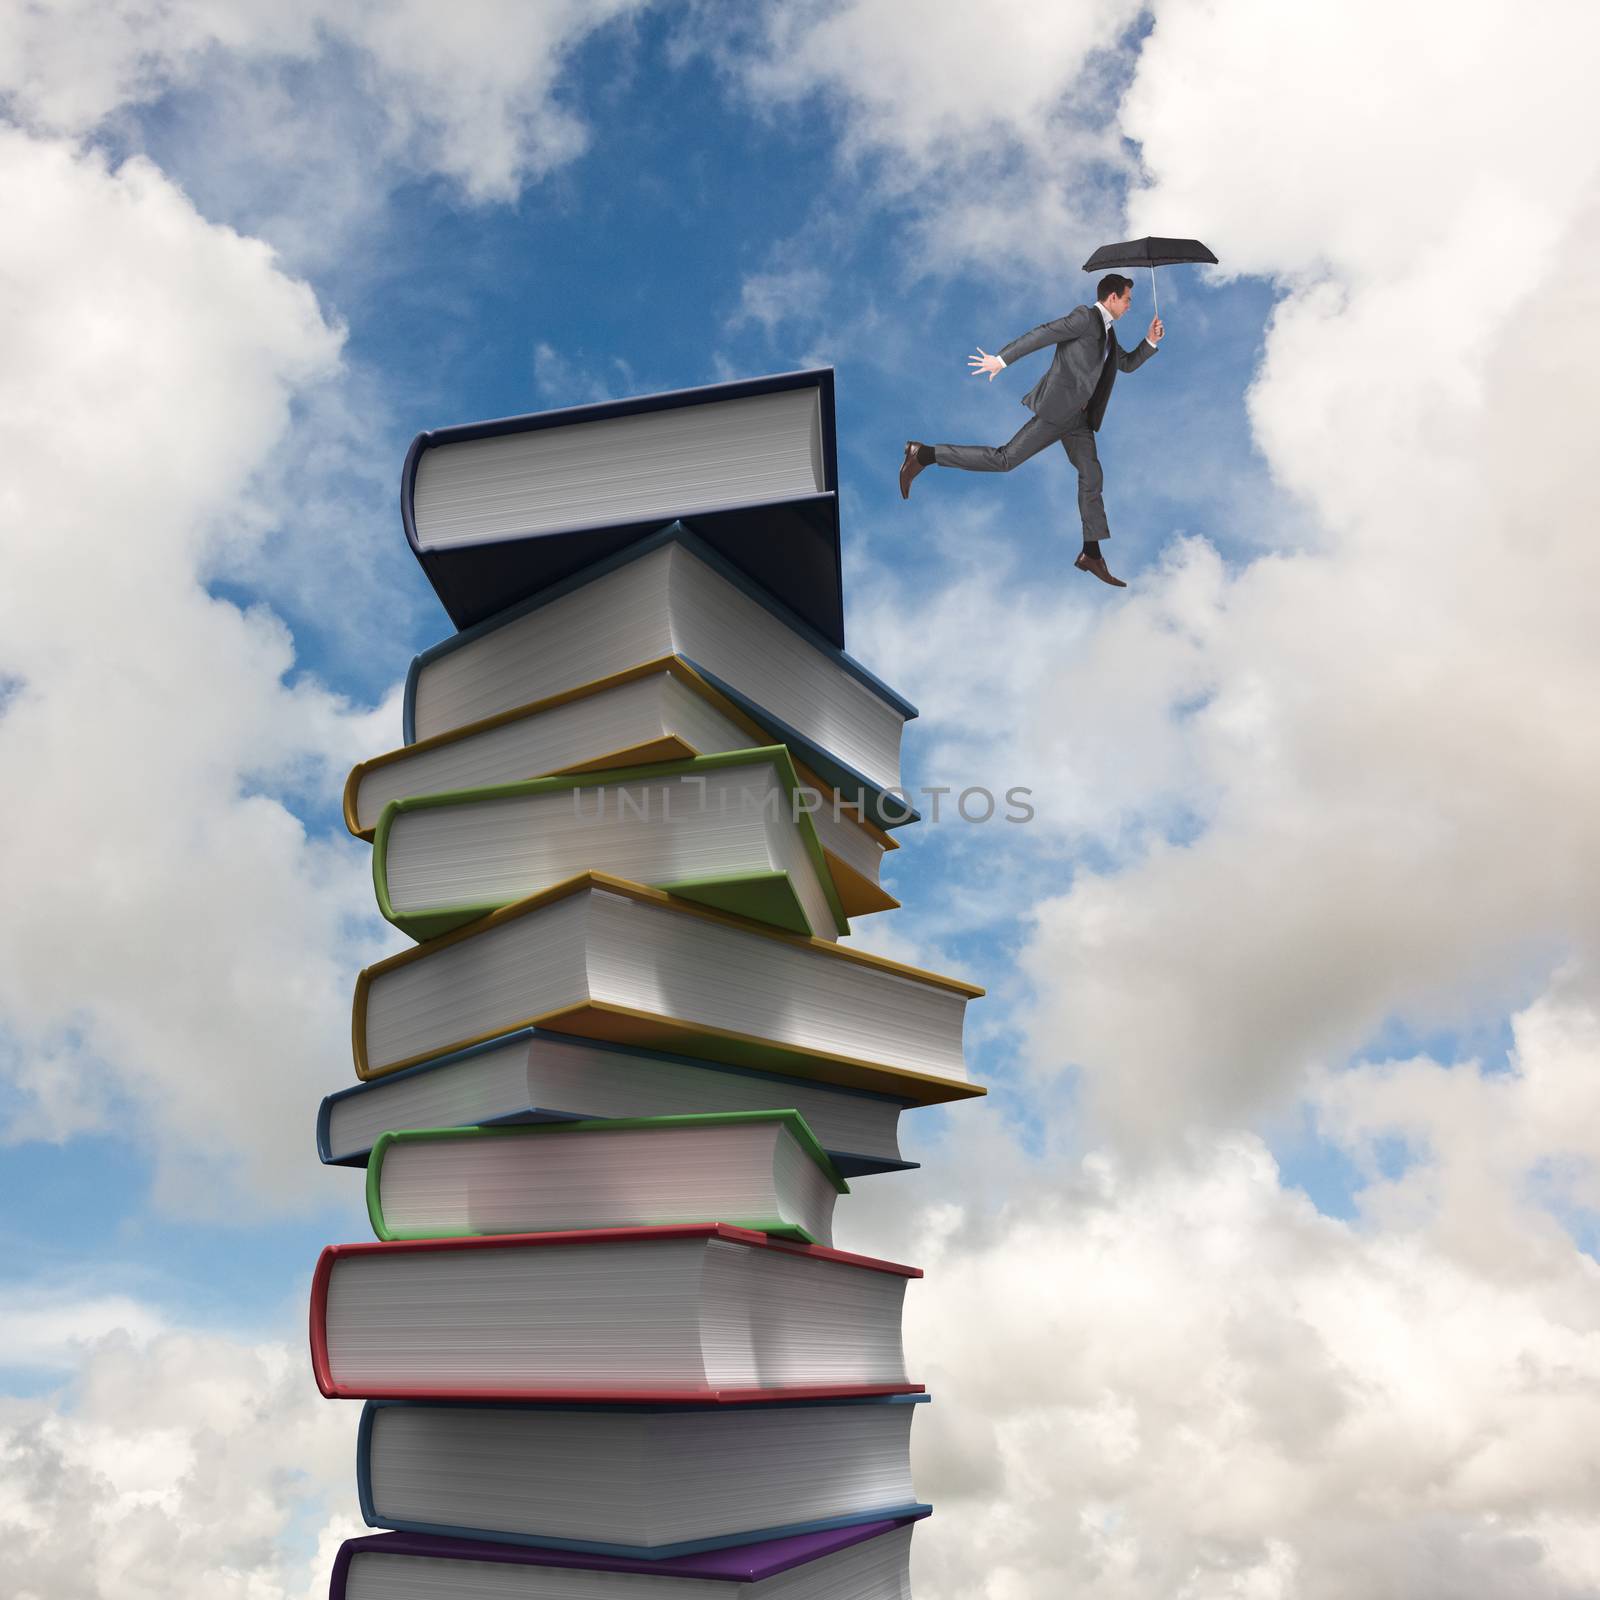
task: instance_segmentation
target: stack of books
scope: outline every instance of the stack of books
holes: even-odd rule
[[[402,474],[406,536],[459,632],[415,659],[406,684],[403,746],[357,765],[344,791],[347,826],[370,844],[379,909],[417,943],[358,975],[352,1020],[356,1084],[327,1096],[317,1122],[320,1159],[364,1169],[374,1241],[327,1247],[313,1275],[310,1349],[323,1395],[363,1399],[356,1472],[365,1521],[389,1532],[345,1544],[331,1580],[334,1600],[578,1600],[632,1597],[904,1600],[912,1523],[929,1513],[910,1483],[909,1424],[926,1395],[905,1371],[902,1296],[918,1270],[833,1248],[833,1210],[852,1180],[905,1169],[896,1131],[901,1110],[977,1095],[962,1062],[963,1009],[982,990],[853,948],[849,920],[895,907],[878,880],[895,828],[917,819],[899,791],[899,741],[913,708],[844,653],[831,370],[819,370],[427,433],[415,440]]]

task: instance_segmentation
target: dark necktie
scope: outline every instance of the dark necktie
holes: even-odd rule
[[[1114,376],[1115,367],[1112,359],[1113,337],[1111,326],[1107,323],[1104,328],[1105,334],[1101,369],[1087,405],[1091,426],[1097,429],[1105,410]]]

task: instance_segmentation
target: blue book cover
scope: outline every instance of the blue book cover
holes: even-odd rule
[[[750,580],[682,522],[674,522],[496,614],[424,650],[412,660],[407,673],[403,705],[403,738],[406,745],[417,743],[416,703],[420,676],[426,668],[494,630],[505,626],[670,543],[677,543],[737,588],[907,721],[919,715],[915,706]],[[699,663],[686,655],[690,665],[773,738],[789,747],[794,755],[879,826],[889,830],[921,819],[906,797],[879,785]]]
[[[428,1523],[382,1515],[375,1503],[372,1468],[373,1431],[377,1418],[390,1407],[535,1413],[683,1414],[705,1412],[725,1416],[734,1411],[769,1411],[867,1406],[911,1406],[929,1402],[930,1395],[918,1393],[821,1400],[772,1401],[730,1405],[709,1405],[692,1401],[648,1404],[576,1404],[572,1403],[436,1402],[424,1400],[366,1400],[359,1423],[357,1447],[357,1485],[361,1513],[368,1526],[400,1532],[466,1540],[488,1540],[588,1555],[653,1562],[751,1544],[857,1527],[870,1523],[914,1519],[931,1514],[932,1506],[914,1500],[829,1517],[802,1519],[717,1535],[682,1539],[650,1546],[586,1539],[523,1534],[508,1530]]]
[[[325,1164],[365,1167],[373,1145],[369,1142],[336,1150],[332,1147],[332,1121],[336,1106],[355,1097],[383,1093],[386,1085],[404,1085],[428,1075],[446,1074],[470,1068],[491,1052],[548,1037],[567,1048],[637,1059],[647,1065],[685,1066],[738,1078],[753,1079],[772,1088],[770,1109],[791,1109],[795,1091],[814,1092],[819,1085],[779,1074],[567,1035],[551,1035],[530,1026],[330,1094],[322,1100],[315,1123],[318,1158]],[[521,1104],[486,1114],[481,1101],[461,1125],[485,1125],[594,1119],[592,1107],[558,1108]],[[918,1163],[823,1146],[840,1175],[850,1178],[917,1169]],[[908,1102],[866,1091],[829,1085],[827,1092],[905,1109]],[[436,1113],[429,1112],[427,1127],[439,1125]],[[425,1125],[402,1122],[395,1127]]]
[[[466,629],[606,556],[613,555],[675,518],[681,520],[743,573],[838,648],[844,645],[833,369],[821,368],[623,399],[421,432],[412,442],[402,469],[401,512],[406,538],[453,624]],[[505,532],[477,541],[432,548],[417,523],[417,478],[427,452],[456,444],[532,433],[807,389],[816,395],[816,487],[813,492],[700,506],[662,504],[662,514],[620,521],[584,521]]]

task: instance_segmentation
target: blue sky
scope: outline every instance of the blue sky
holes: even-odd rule
[[[1015,6],[988,22],[884,1],[584,8],[49,6],[0,31],[0,176],[17,223],[0,274],[8,300],[9,600],[0,600],[1,873],[20,909],[0,958],[1,1215],[10,1355],[0,1352],[0,1418],[76,1487],[51,1503],[43,1466],[0,1475],[0,1525],[28,1529],[28,1580],[43,1594],[71,1567],[61,1520],[156,1505],[205,1525],[186,1487],[259,1389],[274,1443],[229,1567],[275,1597],[316,1592],[318,1566],[353,1514],[341,1432],[299,1369],[304,1292],[319,1247],[367,1232],[357,1174],[319,1168],[311,1139],[317,1099],[349,1083],[348,999],[356,970],[391,946],[337,789],[354,762],[401,742],[396,688],[413,654],[449,631],[398,518],[398,473],[417,429],[823,363],[835,367],[850,651],[922,708],[906,749],[911,784],[1031,788],[1028,827],[926,822],[890,863],[900,913],[857,923],[861,943],[987,985],[968,1044],[983,1104],[907,1119],[920,1174],[860,1183],[844,1241],[930,1269],[907,1339],[944,1383],[920,1427],[919,1486],[965,1531],[922,1534],[918,1593],[1324,1596],[1355,1569],[1369,1592],[1448,1593],[1452,1575],[1523,1537],[1539,1552],[1528,1582],[1567,1596],[1600,1584],[1582,1527],[1593,1449],[1570,1442],[1600,1377],[1593,1312],[1596,671],[1583,465],[1600,305],[1557,266],[1593,232],[1588,98],[1530,50],[1514,18],[1485,7],[1442,46],[1436,6],[1307,7],[1299,28],[1255,0]],[[926,472],[903,504],[894,485],[906,439],[1003,442],[1044,356],[987,384],[965,362],[1092,296],[1079,264],[1100,243],[1145,232],[1199,235],[1218,271],[1163,269],[1160,354],[1118,384],[1100,445],[1122,592],[1079,576],[1071,469],[1056,450],[1003,477]],[[1441,1516],[1446,1553],[1424,1590],[1410,1565],[1419,1529]],[[215,1411],[173,1397],[185,1365],[213,1374]],[[178,1561],[175,1593],[218,1582],[198,1545]],[[93,1592],[117,1592],[110,1537],[93,1549]],[[1131,344],[1150,313],[1147,276],[1119,333]],[[186,1419],[144,1427],[131,1396]],[[1349,105],[1337,86],[1359,62],[1366,92]]]

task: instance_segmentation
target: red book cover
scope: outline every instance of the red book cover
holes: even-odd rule
[[[920,1269],[821,1246],[801,1244],[721,1223],[675,1225],[387,1242],[372,1241],[328,1246],[321,1252],[312,1280],[309,1326],[312,1365],[320,1392],[330,1398],[582,1401],[589,1403],[740,1403],[923,1392],[925,1386],[908,1382],[724,1388],[649,1387],[512,1389],[462,1385],[356,1387],[336,1382],[330,1367],[326,1327],[328,1292],[334,1267],[341,1258],[385,1254],[521,1249],[618,1243],[658,1243],[687,1238],[713,1239],[910,1279],[922,1277]]]

